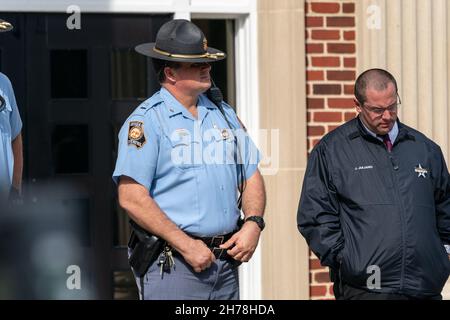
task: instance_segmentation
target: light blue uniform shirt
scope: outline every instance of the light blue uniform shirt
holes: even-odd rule
[[[240,213],[237,205],[238,189],[237,166],[234,159],[235,135],[240,143],[242,165],[246,180],[256,172],[259,159],[259,154],[254,144],[241,126],[233,109],[223,102],[223,107],[229,121],[235,130],[231,131],[220,111],[205,95],[201,95],[197,104],[198,120],[164,88],[162,89],[140,105],[125,122],[119,133],[118,156],[113,178],[116,183],[121,175],[130,177],[148,189],[151,197],[155,200],[164,213],[181,229],[190,234],[198,236],[210,236],[226,234],[235,229]]]
[[[5,107],[0,113],[0,199],[8,195],[12,183],[14,160],[11,142],[20,134],[22,127],[22,123],[16,102],[12,86],[6,75],[0,73],[0,94],[5,101]]]

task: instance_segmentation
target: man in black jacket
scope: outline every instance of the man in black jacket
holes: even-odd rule
[[[355,100],[358,117],[346,123],[324,137],[311,153],[304,180],[297,218],[298,228],[323,265],[330,267],[336,299],[442,299],[441,292],[450,272],[450,262],[448,257],[450,241],[450,176],[440,147],[421,133],[403,124],[398,120],[397,113],[400,103],[396,81],[390,73],[381,69],[371,69],[360,75],[355,84]]]

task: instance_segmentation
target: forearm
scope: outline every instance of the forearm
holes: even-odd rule
[[[192,239],[184,232],[175,225],[159,207],[157,203],[150,197],[147,190],[142,186],[134,182],[134,184],[131,179],[122,177],[120,182],[118,191],[119,195],[119,203],[127,212],[131,219],[132,219],[139,225],[153,234],[164,239],[174,247],[178,251],[181,253],[185,252],[188,248]]]
[[[266,197],[264,181],[258,169],[246,183],[246,187],[243,193],[242,200],[242,209],[244,213],[245,217],[254,216],[263,216],[264,214],[266,203]]]
[[[20,133],[12,142],[12,148],[14,159],[13,173],[12,186],[16,189],[20,191],[21,189],[22,180],[23,164],[23,148],[22,137]]]

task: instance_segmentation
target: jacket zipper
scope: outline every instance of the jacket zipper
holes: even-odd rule
[[[400,213],[401,230],[402,240],[402,262],[401,266],[400,285],[400,291],[403,291],[404,281],[405,267],[406,253],[406,249],[405,226],[405,217],[403,216],[404,208],[402,200],[400,196],[398,178],[395,172],[399,170],[398,166],[395,162],[392,153],[388,153],[389,159],[392,165],[393,173],[391,170],[391,174],[393,179],[395,196],[397,196]]]

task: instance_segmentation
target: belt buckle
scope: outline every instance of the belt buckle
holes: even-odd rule
[[[218,247],[223,243],[224,239],[224,236],[214,236],[213,238],[212,236],[211,243],[210,242],[209,247],[216,248],[214,247]]]
[[[212,247],[212,252],[216,258],[216,259],[220,259],[225,249],[220,248],[216,247],[214,247],[213,249]],[[216,252],[217,252],[220,251],[220,252],[217,256]]]

